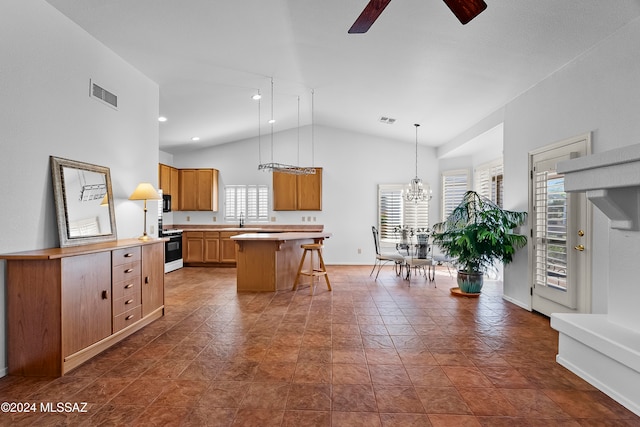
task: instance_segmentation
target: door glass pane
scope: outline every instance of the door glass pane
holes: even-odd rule
[[[536,286],[546,286],[563,291],[567,291],[567,198],[564,189],[564,176],[551,171],[545,171],[535,173],[535,236]]]

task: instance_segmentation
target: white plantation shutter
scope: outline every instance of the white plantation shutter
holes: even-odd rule
[[[468,189],[469,174],[468,170],[455,170],[451,171],[442,172],[442,220],[444,221],[460,203],[464,195]]]
[[[261,222],[268,221],[268,187],[265,185],[225,185],[225,200],[224,217],[225,221],[239,221],[241,217],[245,220],[253,222]]]
[[[429,200],[417,202],[404,200],[404,193],[408,189],[408,185],[396,184],[378,185],[378,193],[379,223],[378,227],[381,241],[392,241],[397,238],[397,234],[393,232],[395,227],[406,226],[412,228],[427,228],[429,225]],[[429,192],[428,185],[425,185],[425,191]]]
[[[477,193],[489,199],[501,207],[503,206],[503,166],[502,159],[479,166],[475,169],[474,176],[474,188]]]

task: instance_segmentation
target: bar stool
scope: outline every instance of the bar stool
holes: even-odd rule
[[[323,247],[321,243],[315,243],[313,244],[304,244],[300,246],[304,251],[300,262],[298,270],[292,290],[295,291],[297,288],[299,279],[302,274],[310,277],[310,294],[313,295],[314,277],[324,276],[329,291],[332,290],[323,259],[321,251]],[[310,265],[309,270],[302,271],[307,253],[308,251],[310,254]],[[314,260],[313,253],[317,253],[319,261],[319,269],[314,268]]]

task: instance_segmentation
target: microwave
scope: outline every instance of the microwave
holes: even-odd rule
[[[171,195],[163,195],[163,212],[170,212],[172,211],[171,204]]]

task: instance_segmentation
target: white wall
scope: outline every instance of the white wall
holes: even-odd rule
[[[157,184],[158,140],[158,86],[106,48],[44,1],[37,0],[25,1],[3,1],[0,17],[0,97],[0,195],[2,200],[0,254],[59,246],[49,162],[50,155],[106,166],[110,168],[116,208],[116,224],[119,239],[141,235],[143,226],[142,203],[126,200],[137,184],[143,180]],[[5,307],[5,264],[2,260],[0,268],[0,376],[6,364]],[[117,95],[119,107],[117,111],[89,97],[89,78]]]
[[[323,168],[323,211],[270,212],[270,216],[276,216],[276,224],[309,224],[302,221],[302,216],[316,217],[316,223],[324,225],[326,231],[333,233],[333,237],[326,241],[324,256],[327,264],[371,264],[375,258],[371,226],[377,224],[377,184],[407,184],[415,175],[415,145],[316,125],[314,143],[314,165]],[[213,216],[217,217],[217,223],[222,223],[223,189],[225,184],[267,184],[271,189],[271,174],[257,169],[260,159],[257,138],[186,153],[174,154],[173,165],[180,168],[199,167],[212,167],[220,170],[220,210],[218,214],[195,212],[173,212],[174,224],[186,224],[187,214],[191,219],[190,224],[213,224]],[[439,209],[439,171],[434,149],[420,146],[418,156],[419,175],[423,182],[431,184],[433,191],[431,223],[437,221]],[[297,164],[298,143],[297,130],[275,133],[273,162]],[[301,129],[300,148],[300,166],[310,166],[312,157],[309,126]],[[270,136],[262,136],[261,141],[263,163],[271,162]]]
[[[592,131],[593,152],[599,152],[640,142],[640,56],[636,54],[640,32],[640,20],[635,20],[585,54],[517,98],[506,106],[504,116],[505,204],[508,209],[527,210],[528,167],[526,154],[531,150],[587,132]],[[593,313],[605,313],[607,304],[608,237],[607,219],[594,207],[594,225],[592,254],[593,298]],[[523,278],[528,277],[527,251],[519,251],[514,263],[505,269],[504,295],[525,306],[530,306],[529,283]]]

